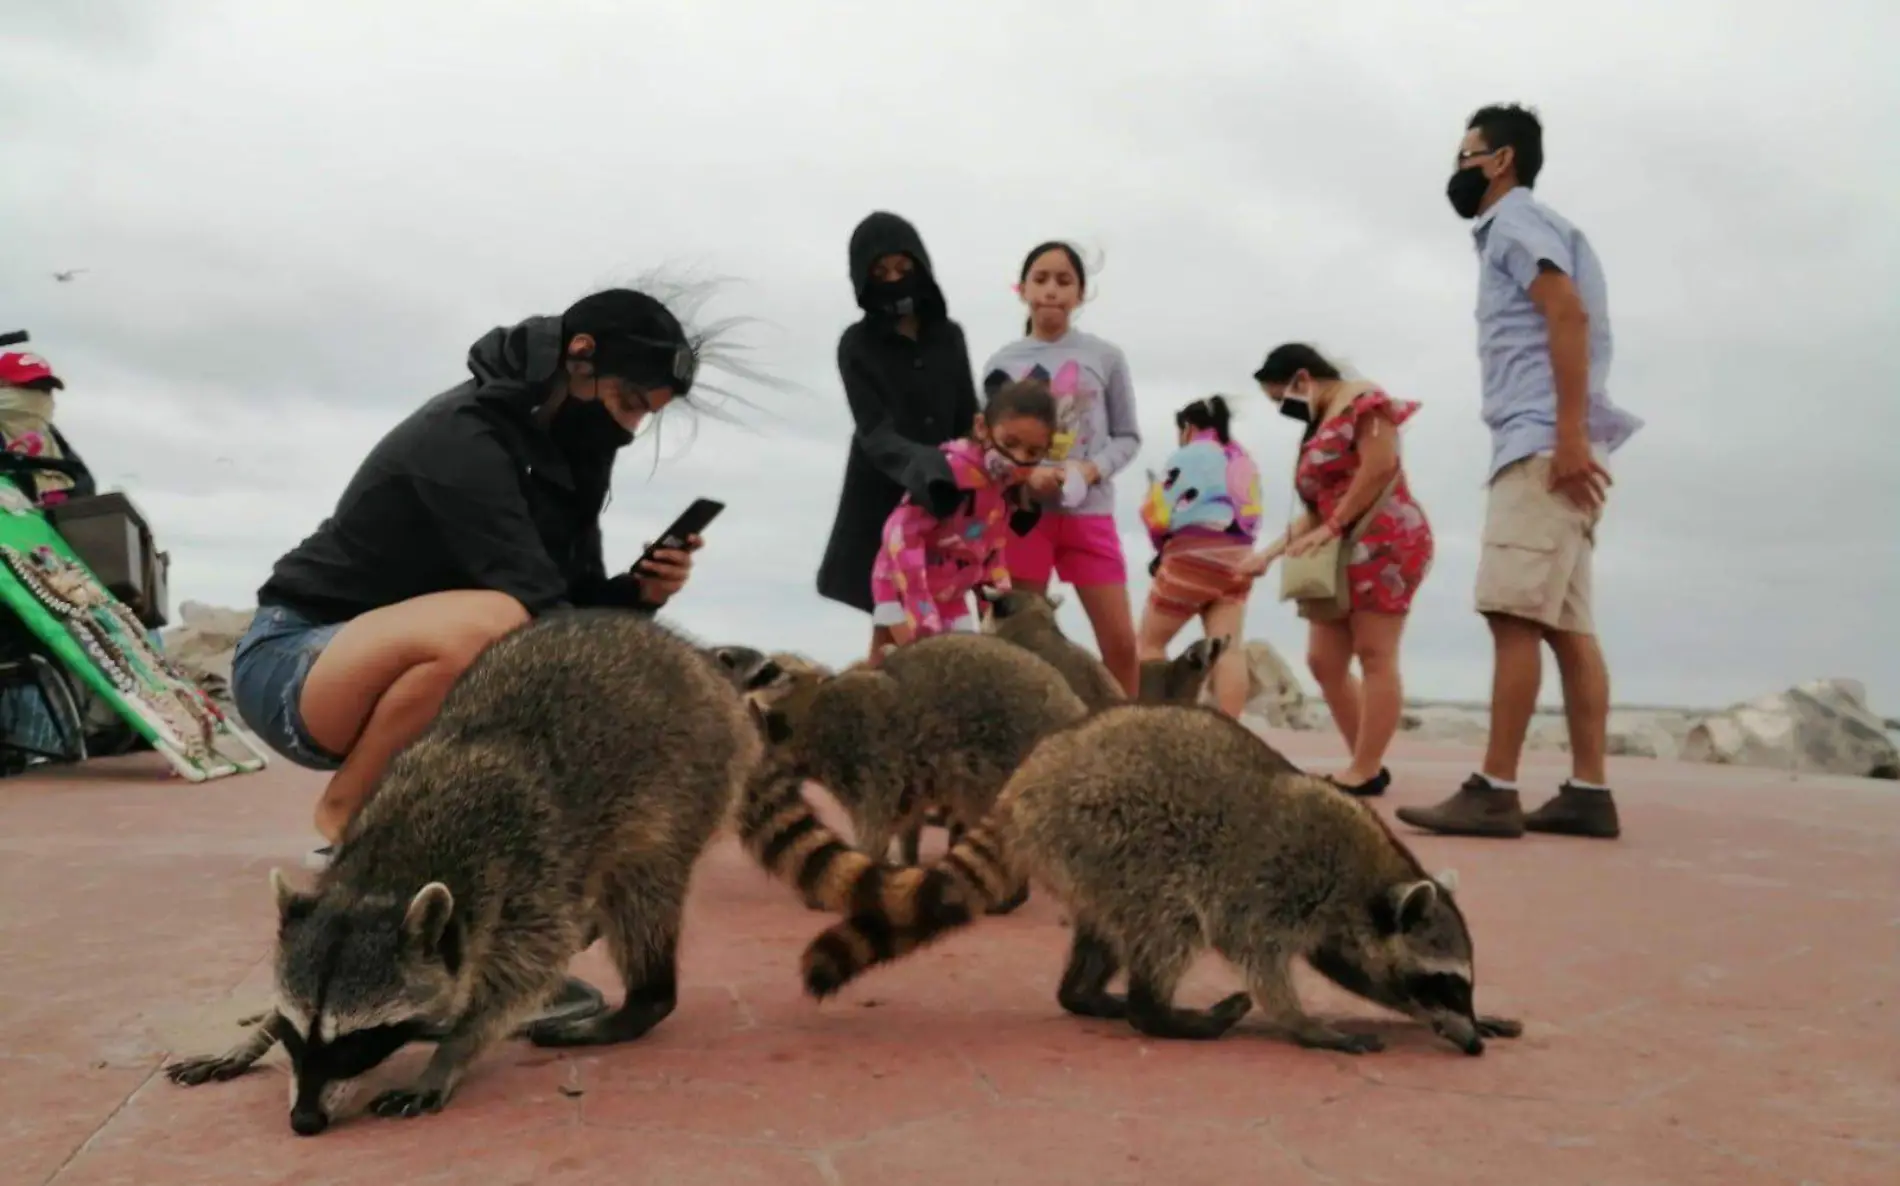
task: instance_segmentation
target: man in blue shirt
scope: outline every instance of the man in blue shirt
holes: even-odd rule
[[[1606,280],[1586,236],[1530,193],[1543,164],[1542,127],[1532,111],[1513,105],[1483,107],[1470,118],[1446,194],[1458,216],[1472,220],[1480,273],[1476,313],[1482,384],[1482,414],[1492,439],[1486,514],[1475,601],[1494,634],[1494,676],[1489,739],[1483,766],[1450,799],[1429,808],[1398,808],[1398,817],[1416,827],[1462,835],[1516,837],[1525,830],[1611,838],[1620,832],[1615,805],[1604,779],[1610,680],[1591,617],[1591,564],[1595,535],[1610,480],[1606,459],[1643,425],[1640,419],[1615,407],[1606,392],[1612,349]],[[1574,770],[1556,796],[1528,815],[1521,811],[1516,783],[1518,764],[1541,681],[1541,646],[1548,642],[1559,664]]]

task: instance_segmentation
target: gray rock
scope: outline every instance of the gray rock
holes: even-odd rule
[[[1687,731],[1679,756],[1688,761],[1770,767],[1792,771],[1892,779],[1900,778],[1900,751],[1886,735],[1883,720],[1866,707],[1864,685],[1852,679],[1820,679],[1736,705],[1696,721]]]
[[[255,610],[234,610],[186,600],[179,608],[179,622],[161,631],[161,640],[167,655],[213,699],[228,706],[232,659],[236,646],[255,614]]]
[[[1291,666],[1264,640],[1249,640],[1244,646],[1249,676],[1249,690],[1245,714],[1264,720],[1270,727],[1302,729],[1315,727],[1310,723],[1314,715],[1309,703],[1319,703],[1323,713],[1323,702],[1309,700]]]

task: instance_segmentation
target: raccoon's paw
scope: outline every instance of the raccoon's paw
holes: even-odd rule
[[[1250,993],[1242,991],[1234,993],[1220,1000],[1207,1011],[1209,1019],[1225,1028],[1230,1028],[1246,1016],[1253,1007],[1254,1002]]]
[[[1484,1037],[1512,1039],[1521,1036],[1523,1029],[1522,1021],[1491,1015],[1478,1015],[1475,1020],[1478,1033]]]
[[[252,1062],[221,1056],[208,1056],[185,1059],[166,1065],[164,1072],[169,1080],[181,1086],[196,1086],[212,1080],[223,1081],[232,1079],[250,1071]]]
[[[1019,890],[1007,898],[993,903],[986,908],[985,913],[991,915],[1006,915],[1018,909],[1028,901],[1030,894],[1030,887],[1026,882]]]
[[[427,1113],[440,1112],[448,1100],[449,1092],[435,1089],[412,1088],[408,1089],[393,1089],[380,1093],[371,1101],[370,1110],[377,1116],[411,1118]]]

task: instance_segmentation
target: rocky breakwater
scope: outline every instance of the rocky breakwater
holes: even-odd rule
[[[229,707],[231,666],[237,643],[249,626],[255,611],[223,608],[186,600],[178,609],[177,621],[159,632],[167,656],[215,701]]]
[[[1685,760],[1778,768],[1796,772],[1826,773],[1900,780],[1900,752],[1886,731],[1886,722],[1867,707],[1865,685],[1855,679],[1817,679],[1736,705],[1696,721],[1685,736],[1681,755]]]
[[[1900,779],[1900,754],[1886,732],[1884,720],[1867,708],[1864,685],[1852,679],[1821,679],[1714,712],[1659,708],[1613,707],[1609,721],[1608,748],[1611,755],[1768,767],[1800,772]],[[1254,639],[1245,645],[1251,690],[1243,719],[1252,726],[1306,730],[1330,730],[1333,722],[1322,698],[1306,692],[1295,670],[1266,642]],[[1401,717],[1402,736],[1480,749],[1488,738],[1488,713],[1485,705],[1411,702]],[[1568,750],[1567,730],[1561,712],[1544,710],[1534,716],[1527,739],[1527,749]]]

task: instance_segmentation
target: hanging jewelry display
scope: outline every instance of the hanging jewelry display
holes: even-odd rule
[[[260,746],[222,712],[212,700],[157,647],[127,606],[113,598],[87,570],[44,546],[28,551],[0,544],[0,560],[28,594],[60,624],[133,713],[166,743],[157,746],[182,774],[199,779],[235,769],[257,769],[267,760]],[[248,754],[234,758],[219,751],[220,739],[235,739]]]

